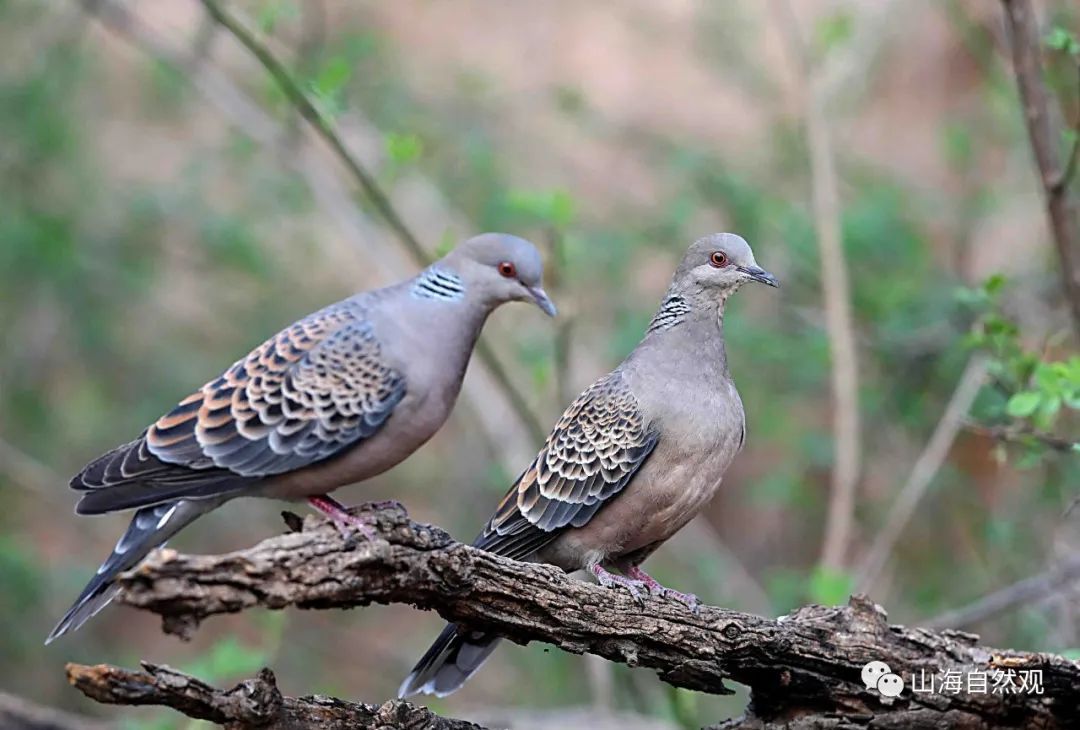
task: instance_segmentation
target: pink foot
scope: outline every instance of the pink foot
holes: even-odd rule
[[[617,586],[624,588],[628,591],[637,603],[644,604],[644,598],[642,594],[642,590],[648,590],[647,584],[642,581],[629,578],[611,573],[597,564],[589,567],[589,571],[594,575],[600,585],[606,588],[611,588]]]
[[[351,514],[346,506],[328,495],[322,495],[307,499],[311,507],[325,515],[337,527],[343,538],[348,542],[353,538],[354,532],[359,531],[367,540],[375,540],[377,536],[368,519]]]
[[[625,571],[628,577],[645,585],[653,595],[673,598],[683,603],[695,614],[699,611],[699,601],[695,594],[685,593],[665,587],[638,566],[632,566]]]

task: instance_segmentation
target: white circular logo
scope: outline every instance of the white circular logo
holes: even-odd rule
[[[883,697],[898,697],[904,689],[903,679],[898,675],[892,672],[888,665],[881,661],[870,661],[861,669],[861,679],[867,689],[876,689]]]
[[[883,675],[879,678],[877,686],[878,691],[885,697],[899,697],[904,688],[904,683],[901,677],[892,673]]]
[[[888,665],[881,661],[870,661],[862,668],[861,675],[862,681],[867,689],[873,689],[877,688],[879,679],[884,675],[891,674],[891,670]]]

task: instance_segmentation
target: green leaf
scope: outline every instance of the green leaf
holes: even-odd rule
[[[1006,411],[1009,416],[1016,418],[1026,418],[1033,414],[1040,404],[1042,397],[1041,393],[1034,391],[1022,391],[1013,395],[1009,400],[1006,406]]]
[[[823,52],[827,52],[841,45],[850,39],[853,33],[854,26],[853,19],[849,12],[839,11],[821,19],[817,25],[816,32],[818,46]]]
[[[1046,46],[1054,50],[1062,52],[1072,56],[1076,56],[1080,55],[1080,42],[1072,32],[1061,26],[1054,26],[1047,35],[1044,40]]]
[[[810,584],[810,598],[813,602],[829,606],[842,604],[846,602],[854,587],[854,581],[852,576],[843,571],[835,570],[819,566],[815,570],[811,577]]]
[[[1062,404],[1061,397],[1056,396],[1043,397],[1039,408],[1037,412],[1036,420],[1040,428],[1049,429],[1053,424]]]
[[[404,165],[412,162],[419,158],[423,150],[422,140],[416,134],[406,133],[402,134],[391,132],[385,136],[385,147],[388,155],[395,164]]]
[[[319,92],[329,95],[335,94],[342,89],[351,77],[351,67],[346,59],[338,55],[329,59],[312,83]]]
[[[999,293],[1003,288],[1006,282],[1005,276],[999,273],[990,276],[983,284],[983,290],[988,294],[993,295]]]

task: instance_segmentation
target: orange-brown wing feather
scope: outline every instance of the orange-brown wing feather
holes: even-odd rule
[[[93,492],[137,485],[175,498],[187,491],[198,497],[226,482],[231,486],[297,469],[329,457],[375,433],[405,394],[404,377],[385,362],[381,347],[358,305],[348,300],[315,313],[280,332],[161,417],[140,438],[96,460],[72,481],[73,488],[92,491],[83,500],[110,502],[103,496],[94,499]],[[123,500],[126,507],[134,506],[130,497]]]
[[[584,526],[604,503],[615,495],[627,484],[657,444],[659,434],[644,418],[637,400],[620,372],[616,370],[598,381],[580,395],[567,409],[535,459],[509,490],[483,532],[473,545],[514,558],[524,557],[553,539],[561,529]]]

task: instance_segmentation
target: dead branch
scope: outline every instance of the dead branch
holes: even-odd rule
[[[156,705],[169,707],[195,719],[206,720],[232,729],[255,728],[262,730],[362,730],[367,729],[484,730],[479,726],[468,722],[443,718],[424,708],[402,701],[389,701],[379,705],[348,702],[324,696],[288,697],[282,695],[270,670],[265,668],[253,679],[244,680],[229,690],[219,690],[169,667],[143,663],[143,673],[106,665],[91,666],[67,664],[68,681],[87,696],[101,703],[123,705]]]
[[[652,668],[668,684],[714,694],[729,694],[725,678],[750,686],[752,701],[743,727],[782,727],[785,722],[822,720],[866,723],[872,717],[876,727],[1074,727],[1080,720],[1080,665],[1055,655],[986,648],[972,634],[888,625],[883,609],[858,596],[842,607],[809,606],[776,620],[714,607],[692,614],[681,603],[652,596],[638,604],[626,593],[575,580],[551,566],[518,563],[457,543],[437,528],[412,522],[397,509],[377,512],[380,541],[347,543],[333,527],[309,517],[302,530],[272,538],[246,550],[219,556],[197,556],[161,551],[122,579],[121,602],[161,615],[166,632],[187,636],[207,617],[254,607],[323,609],[356,607],[375,603],[408,603],[470,627],[493,630],[520,644],[540,640],[574,653],[590,653],[628,665]],[[910,680],[917,675],[1004,670],[1040,670],[1045,694],[912,693]],[[909,684],[899,699],[884,698],[860,682],[861,668],[870,660],[884,661]],[[848,727],[843,724],[799,724],[803,727]]]

